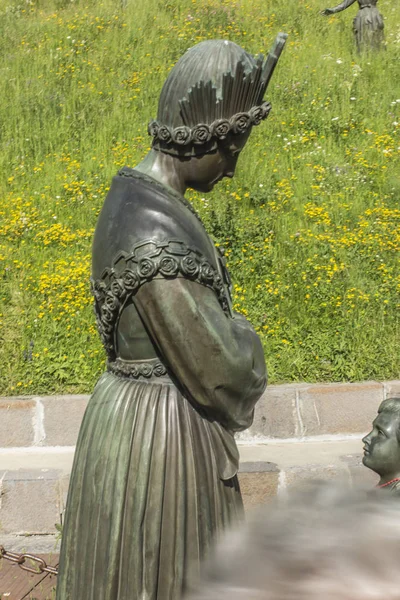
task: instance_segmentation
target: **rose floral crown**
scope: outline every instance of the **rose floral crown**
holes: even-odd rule
[[[211,152],[217,147],[218,141],[223,140],[230,134],[243,134],[252,126],[258,125],[269,115],[271,104],[262,100],[287,39],[287,34],[279,33],[269,54],[265,61],[263,55],[258,56],[252,69],[248,72],[243,62],[238,62],[235,73],[228,72],[223,75],[221,93],[217,95],[217,89],[211,81],[201,81],[189,89],[186,97],[179,101],[180,113],[184,125],[171,127],[154,120],[148,124],[148,134],[153,137],[153,148],[178,156],[190,156]]]

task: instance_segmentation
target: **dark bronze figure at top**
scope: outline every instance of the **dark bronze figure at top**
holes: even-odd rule
[[[255,58],[229,41],[205,41],[188,50],[173,68],[161,91],[157,119],[149,125],[154,147],[135,169],[124,167],[113,180],[98,221],[93,244],[92,283],[98,327],[108,358],[107,371],[99,380],[88,405],[80,431],[71,478],[61,550],[57,600],[178,600],[188,581],[197,575],[199,564],[217,533],[242,515],[242,504],[237,476],[239,456],[233,434],[251,425],[254,406],[267,386],[263,348],[249,321],[232,310],[229,276],[224,261],[190,203],[182,196],[188,186],[206,193],[222,178],[234,176],[237,159],[253,128],[269,115],[270,105],[262,99],[287,36],[281,33],[267,59]]]
[[[367,436],[363,438],[364,446],[364,451],[363,464],[375,472],[380,476],[378,487],[382,488],[400,495],[400,397],[394,397],[386,399],[382,402],[378,410],[378,414],[373,423],[373,429]]]
[[[384,24],[382,16],[377,8],[377,0],[357,0],[359,6],[359,10],[353,21],[353,30],[358,52],[369,48],[378,49],[382,46],[384,39]],[[345,0],[333,8],[328,8],[322,11],[322,15],[331,15],[343,11],[356,2],[356,0]]]

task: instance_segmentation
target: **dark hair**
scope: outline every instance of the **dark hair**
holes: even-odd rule
[[[391,412],[400,416],[400,397],[393,397],[383,400],[378,409],[378,413],[387,412]]]
[[[160,95],[158,107],[157,120],[164,125],[171,127],[176,127],[184,125],[194,126],[203,123],[210,124],[215,118],[213,113],[214,107],[204,102],[197,109],[197,121],[192,123],[185,123],[182,117],[180,102],[188,96],[188,92],[202,82],[211,82],[212,86],[216,88],[217,99],[222,99],[222,93],[224,74],[229,73],[234,77],[239,63],[243,64],[244,71],[248,73],[256,66],[256,59],[235,43],[225,40],[206,40],[190,48],[178,61],[169,74],[164,84]],[[231,99],[231,114],[223,114],[223,118],[227,118],[246,109],[243,105],[239,108]]]
[[[400,417],[400,397],[392,397],[384,400],[380,405],[378,409],[378,414],[383,413],[391,413],[396,415]],[[396,435],[397,439],[400,444],[400,421],[398,428],[397,426]]]

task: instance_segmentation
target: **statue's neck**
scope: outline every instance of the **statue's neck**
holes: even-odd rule
[[[139,171],[151,177],[167,187],[168,187],[181,194],[184,195],[187,188],[185,183],[181,166],[178,160],[173,156],[151,149],[149,153],[146,156],[134,169]]]
[[[396,474],[384,475],[386,476],[381,476],[380,479],[378,486],[379,487],[386,485],[387,485],[392,482],[399,481],[400,481],[400,473],[394,473]]]

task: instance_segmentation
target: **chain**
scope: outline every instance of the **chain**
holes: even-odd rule
[[[48,566],[44,559],[34,555],[26,553],[20,554],[8,551],[4,547],[0,545],[0,559],[4,558],[5,559],[17,564],[24,570],[31,573],[38,575],[44,573],[48,573],[52,575],[57,575],[58,571],[57,567]],[[37,563],[36,567],[32,567],[25,564],[27,559],[36,563]]]

